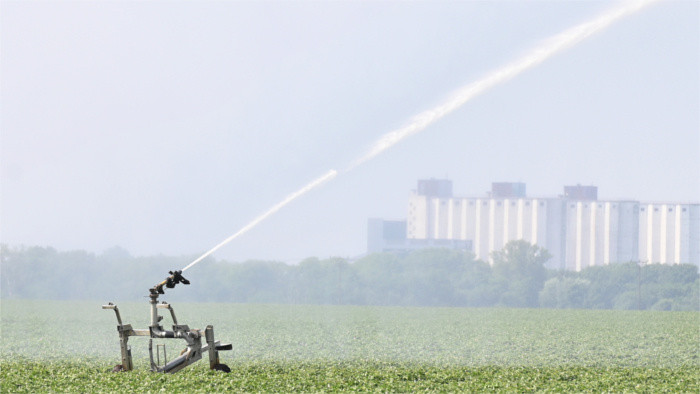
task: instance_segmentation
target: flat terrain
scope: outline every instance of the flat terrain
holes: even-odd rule
[[[199,329],[213,323],[217,339],[233,343],[234,350],[221,353],[222,361],[232,368],[230,375],[208,370],[206,360],[174,375],[148,373],[147,338],[131,338],[136,371],[125,373],[108,372],[119,362],[119,349],[114,312],[100,309],[101,302],[33,301],[1,300],[0,391],[5,392],[90,391],[255,391],[457,391],[665,391],[700,392],[700,312],[639,312],[568,310],[433,308],[211,304],[173,304],[179,322]],[[137,303],[118,304],[124,321],[138,328],[148,327],[148,302]],[[183,348],[184,341],[163,341],[172,355]],[[170,326],[170,318],[166,315],[163,325]]]

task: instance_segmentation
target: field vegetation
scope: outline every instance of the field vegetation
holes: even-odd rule
[[[512,242],[493,254],[493,265],[475,259],[471,253],[438,249],[399,254],[373,254],[358,260],[309,258],[296,265],[259,261],[238,263],[210,260],[185,273],[193,285],[168,289],[162,299],[172,302],[179,322],[198,329],[213,323],[218,340],[233,343],[233,351],[221,353],[222,361],[233,369],[229,374],[209,370],[206,360],[172,376],[149,372],[147,338],[130,338],[136,370],[128,373],[109,372],[121,360],[114,313],[99,307],[110,300],[118,303],[124,322],[143,329],[149,324],[148,289],[164,278],[166,271],[184,267],[193,257],[133,257],[119,247],[98,255],[80,251],[60,252],[50,248],[2,248],[0,315],[0,392],[255,392],[382,391],[386,392],[449,391],[700,392],[700,285],[697,266],[644,265],[630,262],[572,272],[546,270],[547,251],[523,242]],[[184,347],[184,341],[162,339],[171,357]]]
[[[515,391],[661,391],[700,392],[700,314],[693,312],[615,311],[488,308],[274,305],[215,303],[173,303],[179,322],[200,328],[213,323],[217,338],[234,344],[233,351],[221,353],[223,361],[233,369],[230,375],[209,370],[205,360],[175,375],[148,373],[147,339],[131,339],[136,371],[125,373],[108,372],[120,359],[114,312],[101,310],[99,302],[1,300],[0,389],[4,392],[38,392],[61,391],[100,392],[129,391],[138,392],[287,391]],[[118,303],[125,322],[142,329],[148,325],[148,302]],[[183,346],[178,340],[163,341],[173,355]],[[174,295],[190,291],[185,286],[170,290]]]

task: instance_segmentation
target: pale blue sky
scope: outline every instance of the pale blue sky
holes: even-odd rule
[[[611,8],[610,2],[476,2],[222,2],[2,2],[0,12],[1,175],[0,240],[11,245],[50,245],[60,249],[84,249],[97,252],[118,244],[134,254],[201,254],[297,189],[332,168],[340,170],[363,154],[381,135],[404,124],[414,115],[439,103],[454,90],[517,58],[549,37]],[[532,197],[560,195],[565,184],[595,184],[602,199],[636,199],[644,201],[700,201],[700,3],[693,1],[658,2],[467,103],[464,107],[362,166],[314,190],[216,253],[216,257],[239,261],[255,257],[293,262],[309,256],[355,256],[365,251],[367,217],[404,218],[409,194],[418,178],[449,176],[457,194],[482,195],[493,181],[522,181]]]

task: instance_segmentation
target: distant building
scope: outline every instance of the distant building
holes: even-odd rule
[[[456,197],[444,195],[439,198],[414,192],[409,198],[409,204],[407,226],[407,239],[438,239],[471,241],[476,257],[489,262],[491,252],[502,249],[508,241],[521,239],[545,247],[554,256],[553,260],[559,260],[563,253],[560,226],[563,209],[560,199],[534,199],[525,197],[525,184],[494,183],[489,197]]]
[[[577,185],[575,186],[564,186],[564,198],[574,200],[597,200],[597,186],[587,186]]]
[[[587,266],[605,265],[615,262],[638,261],[638,222],[637,211],[639,203],[632,201],[598,201],[589,199],[592,195],[572,194],[584,200],[564,198],[566,213],[564,217],[565,233],[565,254],[563,262],[563,269],[579,271]]]
[[[524,183],[498,182],[492,183],[492,187],[491,198],[526,198],[526,184]]]
[[[428,180],[419,180],[417,187],[417,194],[425,196],[434,197],[452,197],[452,182],[448,180],[441,180],[432,178]]]
[[[667,264],[689,263],[698,264],[700,253],[700,204],[654,203],[645,203],[639,205],[638,215],[639,219],[638,255],[640,261]]]
[[[373,218],[368,220],[368,240],[367,249],[369,253],[380,252],[399,249],[406,243],[406,221],[391,221]]]
[[[427,239],[408,239],[406,236],[406,221],[390,221],[376,218],[368,219],[368,244],[367,249],[368,253],[387,252],[404,252],[426,248],[445,248],[468,251],[472,250],[472,242],[467,240]]]
[[[552,255],[548,268],[578,271],[587,267],[619,262],[638,261],[669,264],[689,263],[700,265],[700,204],[642,203],[635,201],[601,201],[597,199],[597,186],[564,186],[564,196],[552,198],[527,198],[525,183],[493,182],[491,191],[487,197],[453,197],[451,181],[440,179],[418,180],[418,187],[409,197],[407,222],[387,222],[371,218],[368,229],[368,251],[402,249],[431,246],[442,246],[470,250],[480,259],[491,262],[491,252],[502,249],[511,240],[524,240],[547,249]],[[405,240],[400,240],[398,234],[405,230]]]

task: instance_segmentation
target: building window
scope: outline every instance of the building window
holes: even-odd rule
[[[668,211],[669,212],[673,212],[673,208],[669,208]]]
[[[645,208],[640,208],[641,213],[642,212],[645,212]]]
[[[682,211],[685,212],[686,212],[686,208],[682,208]]]
[[[544,203],[542,202],[541,201],[539,205],[542,207],[544,206]]]
[[[500,202],[499,200],[497,203],[498,206],[501,206],[502,204],[501,200]]]

